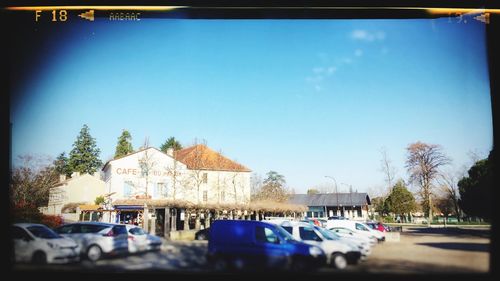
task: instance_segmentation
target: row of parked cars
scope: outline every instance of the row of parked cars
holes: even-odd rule
[[[366,260],[371,253],[374,246],[379,242],[385,241],[385,230],[375,229],[362,222],[347,220],[327,220],[324,224],[318,225],[310,220],[299,221],[284,219],[275,219],[264,221],[230,220],[218,220],[213,222],[210,228],[198,233],[198,237],[203,236],[208,239],[207,261],[217,270],[235,270],[271,268],[277,268],[302,271],[316,269],[325,265],[340,269],[346,268],[348,264],[356,264],[362,260]]]
[[[130,225],[96,222],[78,222],[63,225],[57,228],[53,229],[41,224],[27,223],[17,223],[12,225],[12,236],[14,243],[14,258],[15,262],[31,262],[39,264],[52,263],[63,263],[78,262],[81,258],[85,258],[91,261],[96,261],[105,256],[111,256],[155,250],[161,250],[162,241],[160,237],[146,233],[142,228],[134,225]]]

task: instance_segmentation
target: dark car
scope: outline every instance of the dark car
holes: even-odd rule
[[[252,269],[256,270],[267,269],[290,269],[298,271],[308,270],[312,270],[324,265],[326,261],[326,256],[323,250],[317,246],[307,244],[296,240],[284,229],[280,226],[271,223],[260,221],[234,220],[218,220],[213,222],[210,228],[210,237],[208,244],[207,260],[216,271],[227,270],[245,270]]]
[[[348,218],[341,216],[332,216],[328,217],[328,220],[348,220]]]
[[[209,240],[210,236],[209,237],[210,232],[210,228],[205,228],[200,230],[195,233],[195,240]]]

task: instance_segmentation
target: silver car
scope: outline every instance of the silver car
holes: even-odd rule
[[[146,233],[142,228],[134,225],[126,225],[128,233],[129,239],[129,252],[133,253],[140,252],[149,251],[154,250],[152,251],[157,251],[161,249],[162,241],[160,237]]]
[[[55,229],[56,232],[65,237],[73,238],[81,247],[81,253],[83,256],[91,261],[96,261],[105,256],[110,256],[124,254],[129,252],[128,239],[128,233],[125,225],[120,224],[96,222],[77,222],[79,223],[66,224]]]

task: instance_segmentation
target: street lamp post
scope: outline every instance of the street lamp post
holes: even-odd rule
[[[339,212],[339,203],[338,198],[337,183],[334,177],[328,176],[324,176],[327,178],[329,178],[333,180],[335,184],[336,202],[337,210],[336,215],[340,215],[338,214]]]

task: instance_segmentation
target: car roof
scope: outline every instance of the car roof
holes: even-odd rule
[[[15,223],[12,225],[21,227],[25,228],[31,226],[42,226],[47,227],[47,226],[42,224],[36,223]]]
[[[114,223],[96,222],[76,222],[72,223],[64,224],[66,225],[93,225],[108,226],[108,227],[112,226],[121,225],[125,225],[123,224]]]

